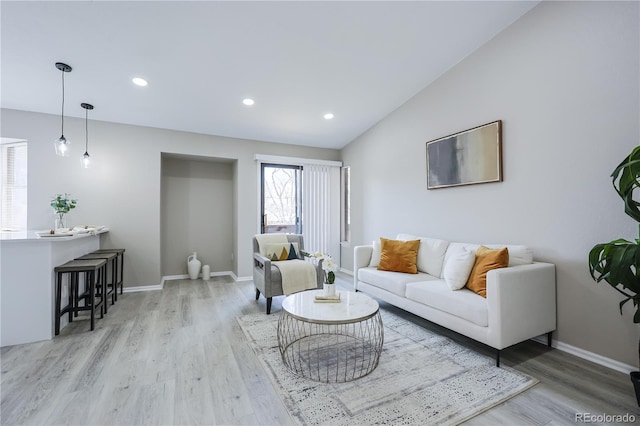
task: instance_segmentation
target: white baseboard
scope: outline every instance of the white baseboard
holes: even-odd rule
[[[144,286],[128,287],[124,287],[123,292],[124,293],[142,292],[147,291],[151,291],[162,290],[163,288],[164,282],[160,283],[162,284],[156,285]]]
[[[346,268],[340,268],[340,272],[342,272],[351,276],[353,276],[353,271],[345,269]]]
[[[250,276],[238,277],[234,274],[232,272],[232,275],[233,279],[237,282],[252,281],[254,277]]]
[[[186,274],[182,274],[180,275],[175,275],[163,276],[161,281],[164,283],[164,281],[174,280],[183,279],[187,279],[190,277]]]
[[[166,281],[185,279],[189,279],[189,274],[181,274],[179,275],[175,275],[163,276],[159,285],[142,286],[130,287],[125,287],[123,291],[125,293],[148,291],[162,290]],[[233,271],[221,271],[217,272],[211,272],[209,276],[230,276],[235,282],[244,281],[250,281],[253,279],[251,276],[247,277],[237,277]],[[202,278],[202,274],[199,274],[199,278]]]
[[[580,358],[584,359],[611,369],[627,374],[633,371],[638,371],[637,367],[624,363],[615,360],[571,345],[560,341],[552,340],[552,347],[564,352],[569,353]],[[545,345],[547,344],[546,336],[541,336],[531,339]]]

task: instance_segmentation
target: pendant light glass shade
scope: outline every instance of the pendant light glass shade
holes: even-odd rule
[[[90,155],[87,153],[89,152],[85,152],[83,156],[82,163],[83,167],[86,168],[90,168],[91,164],[91,162]]]
[[[58,139],[54,141],[55,153],[59,156],[66,157],[70,155],[70,142],[65,138],[64,133],[64,74],[73,70],[69,65],[59,62],[55,64],[57,69],[61,71],[62,77],[62,97],[61,120],[61,135]]]
[[[69,156],[70,146],[70,142],[62,135],[61,137],[54,142],[55,151],[56,155],[64,157],[68,157]]]
[[[82,159],[82,166],[85,168],[89,168],[91,165],[91,158],[88,152],[88,111],[94,109],[93,105],[86,103],[81,103],[81,107],[85,109],[85,152]]]

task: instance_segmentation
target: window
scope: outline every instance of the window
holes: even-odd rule
[[[341,242],[350,242],[351,237],[350,228],[350,217],[351,219],[350,210],[350,167],[342,167],[341,170],[341,225]]]
[[[304,237],[304,248],[309,251],[329,254],[337,260],[340,255],[340,172],[341,162],[334,161],[264,155],[256,154],[258,173],[259,209],[256,216],[258,233],[301,233]]]
[[[2,176],[1,187],[1,204],[2,210],[0,220],[0,227],[2,231],[15,231],[27,229],[27,142],[23,141],[19,142],[5,142],[3,139],[1,153]]]
[[[262,164],[262,233],[301,233],[301,175],[302,167],[291,165]]]

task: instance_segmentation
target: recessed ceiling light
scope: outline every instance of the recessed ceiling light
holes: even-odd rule
[[[246,98],[242,101],[244,105],[250,106],[254,104],[256,102],[252,99],[250,98]]]
[[[139,86],[143,87],[148,85],[148,83],[145,79],[138,77],[136,77],[132,79],[132,82],[138,86]]]
[[[334,114],[332,113],[326,113],[325,115],[324,113],[324,118],[328,120],[332,119],[334,118]]]

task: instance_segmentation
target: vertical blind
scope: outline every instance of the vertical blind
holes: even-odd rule
[[[303,235],[306,248],[311,251],[318,251],[324,254],[329,253],[331,240],[330,229],[330,206],[331,208],[330,195],[331,191],[330,184],[330,167],[324,165],[304,164],[302,178],[303,182],[303,202],[302,211]]]
[[[292,165],[302,166],[301,188],[302,210],[302,234],[304,238],[304,249],[311,252],[318,252],[331,255],[338,263],[340,256],[340,221],[339,172],[342,163],[337,161],[275,156],[256,154],[255,158],[261,168],[261,163]]]
[[[5,231],[25,230],[27,227],[27,143],[24,142],[2,144],[1,158],[2,172],[1,201],[2,211],[0,217],[0,230]]]

